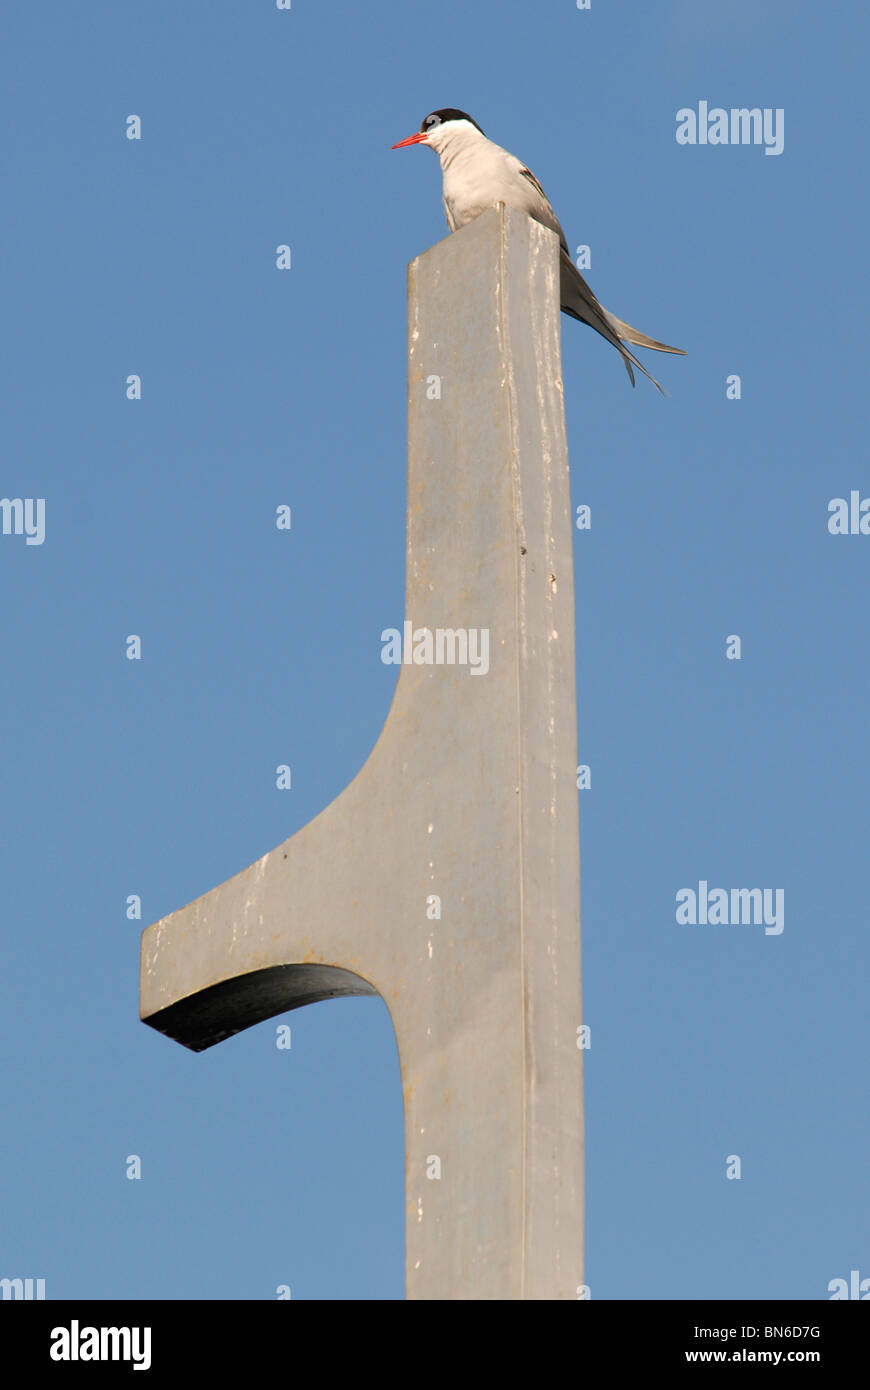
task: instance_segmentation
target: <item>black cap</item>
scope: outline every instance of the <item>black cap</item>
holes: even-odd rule
[[[434,127],[449,121],[465,121],[484,134],[481,128],[470,115],[456,108],[445,108],[430,113],[423,121],[420,128],[420,133],[426,133]]]

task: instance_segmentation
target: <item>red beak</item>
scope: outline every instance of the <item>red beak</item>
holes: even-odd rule
[[[428,137],[428,133],[418,132],[390,147],[396,149],[426,141]]]

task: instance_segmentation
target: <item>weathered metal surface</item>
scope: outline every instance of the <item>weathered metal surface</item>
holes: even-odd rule
[[[489,670],[473,675],[469,665],[403,664],[386,724],[367,763],[340,796],[281,846],[192,904],[149,927],[142,937],[141,1016],[147,1023],[197,1051],[283,1010],[339,995],[380,993],[389,1009],[397,1037],[405,1104],[407,1297],[430,1299],[574,1299],[582,1279],[583,1155],[581,1054],[575,1042],[581,1015],[572,523],[560,369],[558,240],[521,213],[498,207],[430,249],[409,266],[409,417],[406,618],[415,629],[489,630]]]

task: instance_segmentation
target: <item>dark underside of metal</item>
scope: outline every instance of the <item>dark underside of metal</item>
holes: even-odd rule
[[[312,964],[274,966],[242,975],[197,992],[150,1016],[144,1020],[152,1027],[195,1052],[200,1052],[257,1023],[295,1008],[333,998],[377,994],[377,990],[360,976],[336,967]]]

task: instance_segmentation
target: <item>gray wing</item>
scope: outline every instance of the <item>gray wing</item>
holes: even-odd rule
[[[540,183],[530,169],[516,161],[513,167],[534,191],[541,206],[531,214],[558,233],[561,247],[561,308],[563,312],[591,326],[619,351],[633,386],[635,380],[632,368],[636,367],[653,382],[659,391],[665,394],[660,384],[620,339],[632,344],[667,352],[682,352],[646,336],[606,311],[573,263],[564,233]]]
[[[539,181],[528,167],[522,166],[519,170],[519,174],[528,181],[538,194],[552,217],[559,234],[561,249],[570,257],[569,251],[564,233],[559,222],[555,217],[548,199]]]

